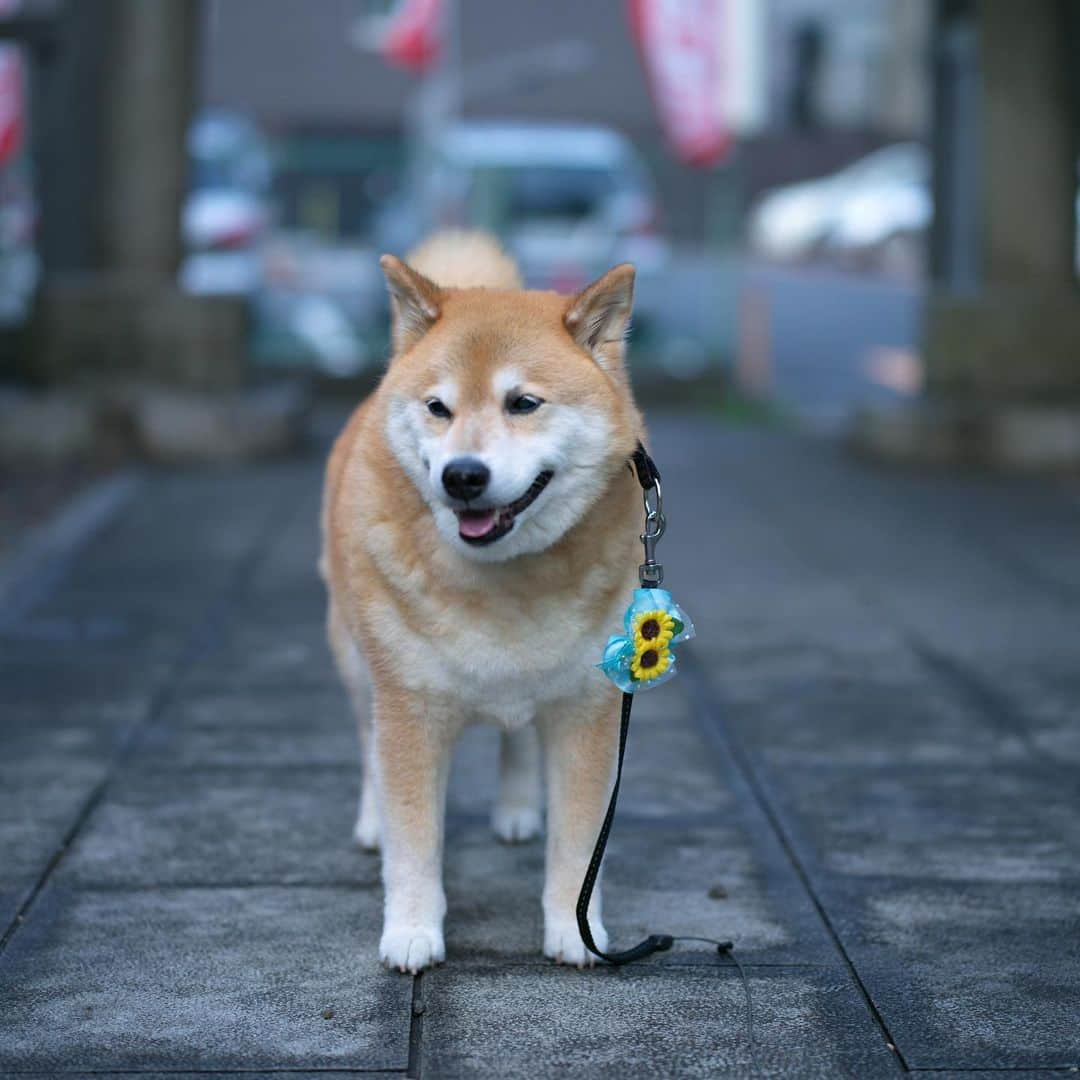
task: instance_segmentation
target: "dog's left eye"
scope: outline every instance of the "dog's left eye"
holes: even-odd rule
[[[518,415],[531,413],[537,410],[543,402],[543,399],[531,394],[526,394],[513,397],[508,399],[506,407],[509,413]]]

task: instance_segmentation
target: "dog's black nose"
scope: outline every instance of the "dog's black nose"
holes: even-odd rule
[[[490,470],[484,463],[474,458],[464,457],[451,460],[444,468],[442,475],[442,482],[445,489],[451,497],[462,500],[471,500],[481,495],[487,486],[490,479]]]

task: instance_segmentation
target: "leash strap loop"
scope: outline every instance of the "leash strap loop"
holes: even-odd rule
[[[635,448],[630,457],[631,465],[641,487],[645,491],[656,487],[661,478],[659,470],[654,461],[645,449],[642,443],[638,441]]]
[[[619,952],[605,953],[597,947],[588,922],[588,909],[599,873],[614,818],[622,773],[624,756],[634,695],[623,693],[617,764],[615,779],[607,810],[583,882],[576,906],[577,924],[584,944],[595,955],[614,965],[626,964],[672,947],[675,938],[666,934],[651,935],[635,946]]]

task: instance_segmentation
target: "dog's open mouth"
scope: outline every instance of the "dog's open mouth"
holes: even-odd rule
[[[516,500],[506,506],[475,510],[469,509],[455,511],[458,519],[460,538],[471,545],[479,546],[492,543],[509,533],[513,526],[516,516],[524,511],[541,493],[553,477],[553,470],[545,470],[538,475],[526,491]]]

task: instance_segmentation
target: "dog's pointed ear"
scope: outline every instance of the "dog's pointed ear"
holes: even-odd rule
[[[395,354],[405,351],[421,339],[438,318],[441,312],[441,291],[437,285],[393,255],[385,254],[379,259],[389,290],[392,310],[391,331],[393,350]]]
[[[573,297],[569,303],[564,318],[566,327],[577,344],[592,355],[601,368],[613,372],[621,368],[625,352],[625,342],[632,307],[635,271],[631,264],[623,263],[610,270]]]

